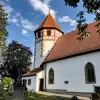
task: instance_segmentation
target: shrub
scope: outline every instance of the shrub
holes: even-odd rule
[[[30,96],[30,92],[28,91],[25,92],[25,97],[29,97]]]
[[[100,86],[94,86],[94,92],[96,92],[92,94],[92,99],[95,100],[99,100],[100,98]]]
[[[73,100],[78,100],[77,96],[74,96],[70,99]]]
[[[8,92],[9,84],[11,80],[12,80],[12,81],[14,85],[14,80],[13,79],[8,77],[4,77],[2,83],[4,86],[4,91]]]
[[[94,86],[94,92],[100,94],[100,86]]]

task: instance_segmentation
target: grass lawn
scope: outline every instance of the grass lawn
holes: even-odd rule
[[[49,96],[42,95],[38,94],[36,94],[32,97],[33,96],[29,97],[25,97],[25,100],[58,100],[57,97]],[[12,96],[7,96],[9,95],[5,94],[5,100],[12,100]]]
[[[25,97],[25,100],[58,100],[57,97],[49,96],[38,94],[34,94],[34,97]]]
[[[26,97],[25,100],[58,100],[57,97],[53,97],[48,96],[44,97]]]

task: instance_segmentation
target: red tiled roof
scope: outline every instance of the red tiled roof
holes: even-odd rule
[[[62,32],[63,32],[60,28],[58,24],[57,25],[54,19],[51,14],[48,14],[45,19],[42,23],[35,31],[36,31],[42,28],[55,28]]]
[[[77,32],[79,31],[75,30],[64,35],[60,37],[55,45],[46,59],[45,62],[56,60],[62,58],[71,56],[77,54],[83,53],[89,51],[95,50],[99,48],[100,50],[100,36],[97,32],[98,28],[94,26],[98,23],[94,22],[90,24],[89,23],[87,31],[91,32],[91,34],[89,38],[88,36],[85,40],[81,41],[78,41],[77,38]]]
[[[43,70],[39,67],[40,68],[36,68],[30,71],[29,71],[23,75],[23,77],[32,76],[34,76],[39,72]]]

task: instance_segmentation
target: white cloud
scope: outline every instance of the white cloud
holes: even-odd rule
[[[16,17],[21,17],[21,13],[19,12],[17,12],[16,15]]]
[[[9,22],[16,23],[19,21],[15,18],[11,18],[11,20],[9,17]]]
[[[76,26],[77,24],[76,20],[71,19],[69,16],[62,16],[64,17],[59,17],[58,21],[61,22],[69,23],[71,26]]]
[[[16,26],[20,27],[20,24],[18,23],[16,23]]]
[[[24,29],[23,28],[22,33],[23,35],[28,36],[29,36],[28,31]]]
[[[13,10],[13,9],[10,5],[6,5],[5,7],[4,5],[4,8],[7,12],[8,14],[12,12]]]
[[[49,4],[52,0],[44,0],[45,5],[46,4]]]
[[[49,12],[49,7],[50,7],[48,3],[50,3],[51,0],[47,0],[46,2],[42,2],[41,0],[29,0],[30,3],[34,10],[39,11],[40,11],[45,15],[47,15]],[[51,8],[50,12],[55,19],[56,16],[56,11],[52,9]]]
[[[10,0],[5,0],[6,2],[10,2]]]
[[[27,19],[25,19],[21,18],[21,23],[23,28],[30,31],[33,31],[34,25]]]
[[[21,28],[23,28],[21,30],[23,35],[28,36],[31,34],[28,34],[32,32],[30,31],[34,31],[37,27],[38,25],[33,24],[32,22],[27,19],[26,19],[22,16],[20,12],[18,12],[14,11],[14,10],[11,6],[7,4],[3,1],[0,0],[0,2],[3,6],[3,7],[8,14],[9,15],[8,18],[8,22],[11,23],[12,23]]]

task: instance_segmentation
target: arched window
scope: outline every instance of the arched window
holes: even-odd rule
[[[48,79],[49,83],[50,84],[54,84],[54,70],[51,68],[49,71],[49,76],[48,74],[49,78],[48,76],[49,80]]]
[[[95,71],[94,67],[92,63],[88,62],[85,67],[85,77],[86,83],[95,83],[96,81]]]

